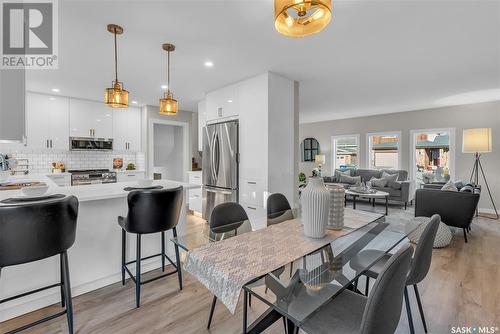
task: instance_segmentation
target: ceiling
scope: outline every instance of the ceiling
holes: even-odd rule
[[[50,93],[52,88],[60,88],[62,95],[102,100],[104,88],[110,86],[113,79],[113,52],[112,35],[105,30],[108,23],[117,23],[124,27],[125,33],[119,37],[119,78],[130,92],[130,100],[138,100],[138,105],[157,104],[162,93],[161,85],[166,83],[166,56],[160,45],[165,42],[174,43],[177,48],[171,57],[171,87],[182,110],[196,111],[197,102],[206,92],[269,70],[300,82],[300,119],[302,123],[492,100],[500,100],[500,1],[374,1],[333,1],[334,11],[332,22],[322,33],[301,39],[291,39],[277,33],[273,26],[273,0],[231,1],[77,1],[59,0],[59,70],[29,71],[27,89]],[[213,61],[213,68],[206,68],[203,63],[208,60]]]

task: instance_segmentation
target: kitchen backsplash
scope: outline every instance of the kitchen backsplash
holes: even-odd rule
[[[95,169],[100,168],[109,169],[113,169],[113,158],[123,158],[123,166],[126,167],[128,163],[134,163],[137,170],[145,170],[145,155],[141,152],[134,153],[128,152],[110,152],[88,151],[60,151],[54,150],[48,151],[24,149],[14,149],[8,146],[0,144],[0,152],[8,154],[20,159],[28,159],[29,167],[29,172],[33,174],[44,173],[51,173],[51,164],[53,161],[57,162],[61,161],[65,163],[66,170],[79,169]]]

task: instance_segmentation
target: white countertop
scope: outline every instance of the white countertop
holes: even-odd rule
[[[61,187],[56,185],[50,178],[45,175],[30,175],[19,178],[23,180],[29,179],[35,181],[45,182],[49,187],[48,194],[58,194],[73,195],[77,197],[80,202],[101,200],[125,197],[127,196],[129,192],[124,190],[124,187],[137,186],[137,182],[135,181],[111,183],[107,184],[82,185],[78,186],[69,186]],[[200,187],[200,185],[186,183],[169,180],[154,180],[152,185],[160,185],[167,189],[182,186],[186,189],[195,189]],[[0,200],[23,195],[21,190],[10,190],[8,191],[0,191]]]

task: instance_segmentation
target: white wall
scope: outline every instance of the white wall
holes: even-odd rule
[[[455,179],[467,180],[470,176],[474,158],[472,154],[462,154],[462,129],[467,128],[488,127],[492,128],[493,136],[493,152],[483,155],[482,162],[488,181],[497,205],[500,206],[500,101],[490,102],[406,112],[355,118],[304,124],[300,124],[300,140],[309,137],[314,137],[319,141],[322,154],[326,154],[326,162],[323,167],[324,175],[330,175],[332,159],[331,136],[356,134],[360,134],[359,153],[360,168],[366,168],[366,134],[376,132],[401,131],[401,168],[410,171],[410,133],[411,129],[455,128],[456,137],[455,158]],[[299,162],[299,169],[309,176],[316,164],[312,163]],[[483,208],[492,209],[491,204],[485,188],[479,206]]]
[[[154,167],[165,167],[165,174],[163,178],[178,181],[183,181],[183,138],[182,127],[162,124],[154,124],[153,128],[154,130],[153,138],[154,142],[154,159],[153,157]]]

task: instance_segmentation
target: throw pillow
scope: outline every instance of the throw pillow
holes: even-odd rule
[[[373,177],[370,180],[371,185],[372,183],[372,187],[380,188],[384,188],[387,184],[387,180],[382,178],[378,179],[378,178]]]
[[[458,190],[456,186],[455,186],[453,182],[449,181],[441,188],[441,190],[446,191],[451,191],[458,192]]]
[[[336,179],[338,183],[340,180],[340,175],[344,175],[351,176],[351,171],[350,169],[344,170],[336,169],[334,173],[335,181]]]
[[[387,184],[387,186],[393,189],[398,190],[402,188],[401,183],[400,181],[388,181]]]
[[[459,191],[462,192],[470,192],[470,193],[474,192],[474,188],[470,185],[466,185],[462,187],[461,187]]]
[[[457,188],[459,190],[464,187],[464,185],[463,181],[459,180],[457,181],[455,181],[454,184]]]
[[[359,176],[354,177],[343,174],[340,174],[340,183],[356,184],[357,182],[361,182],[361,177]]]
[[[397,173],[391,174],[384,172],[382,174],[382,179],[384,179],[388,181],[386,182],[393,181],[397,181],[399,176],[399,174]]]

